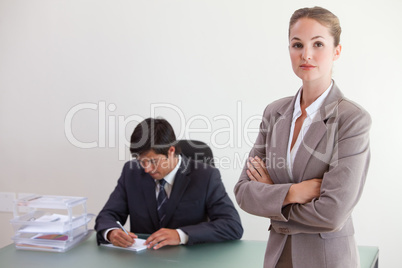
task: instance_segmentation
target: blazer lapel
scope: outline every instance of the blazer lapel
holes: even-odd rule
[[[189,159],[185,157],[182,154],[182,162],[180,167],[176,174],[173,187],[170,196],[167,206],[166,216],[164,222],[166,227],[167,223],[168,224],[172,217],[181,199],[184,194],[187,187],[191,179],[187,176],[190,172],[189,163]]]
[[[293,169],[293,177],[298,179],[294,182],[299,182],[305,179],[313,179],[311,178],[303,178],[304,173],[308,162],[312,156],[316,157],[322,161],[329,161],[332,153],[332,143],[325,144],[325,149],[321,152],[316,149],[320,142],[325,142],[333,140],[329,137],[323,141],[323,137],[326,135],[336,134],[336,131],[328,131],[329,126],[326,123],[331,116],[336,115],[336,110],[340,101],[344,97],[334,82],[333,88],[331,90],[320,109],[320,116],[316,117],[304,137],[295,158]]]
[[[322,138],[327,131],[327,128],[324,122],[321,120],[312,124],[309,129],[305,135],[299,148],[296,154],[292,170],[293,176],[297,180],[293,181],[297,183],[302,181],[304,172],[307,164],[314,152],[319,142],[321,142]]]
[[[296,98],[297,94],[292,100],[292,101],[278,109],[277,114],[277,118],[274,123],[272,127],[272,133],[268,142],[270,142],[269,150],[266,154],[266,164],[271,176],[272,180],[276,183],[284,183],[292,181],[287,171],[286,163],[287,159],[287,153],[288,141],[290,133],[292,119],[293,115],[294,105]]]
[[[144,172],[144,176],[141,180],[142,188],[143,199],[144,199],[155,230],[159,230],[159,223],[157,211],[157,204],[155,190],[155,180]]]

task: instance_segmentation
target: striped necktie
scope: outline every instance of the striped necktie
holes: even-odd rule
[[[158,181],[160,182],[159,192],[157,200],[157,205],[158,205],[157,209],[159,218],[160,227],[163,227],[163,221],[165,217],[168,198],[164,187],[166,183],[167,182],[163,179],[162,179]]]

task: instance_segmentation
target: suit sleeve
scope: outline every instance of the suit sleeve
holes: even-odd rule
[[[282,212],[285,220],[281,221],[271,221],[272,227],[277,232],[286,234],[309,233],[322,233],[339,231],[349,219],[354,208],[361,196],[368,171],[370,157],[369,140],[369,131],[371,124],[371,119],[368,113],[363,110],[357,109],[343,121],[339,123],[338,138],[333,151],[332,157],[328,171],[324,173],[320,194],[320,197],[306,204],[292,204],[283,208]]]
[[[96,219],[95,229],[97,232],[97,240],[98,244],[108,243],[104,238],[102,234],[106,230],[112,228],[120,228],[115,221],[120,221],[124,225],[127,219],[129,213],[127,200],[127,196],[125,188],[125,173],[126,167],[125,167],[118,181],[117,185],[114,190],[111,194],[108,200]]]
[[[234,191],[237,202],[242,209],[247,212],[254,215],[280,220],[285,220],[285,218],[282,214],[282,205],[291,185],[290,183],[286,184],[264,184],[250,180],[246,172],[248,168],[246,164],[245,164],[238,182],[235,186]],[[255,143],[249,155],[251,157],[259,156],[262,159],[266,159],[266,149],[269,145],[267,139],[269,132],[274,131],[272,127],[275,121],[283,119],[275,119],[271,114],[273,109],[269,104],[264,112],[263,120],[260,125],[260,129]]]
[[[224,188],[219,171],[214,168],[208,179],[208,187],[205,204],[209,221],[200,223],[195,225],[181,227],[179,228],[189,236],[188,245],[209,242],[217,242],[240,239],[242,237],[243,231],[239,215]]]

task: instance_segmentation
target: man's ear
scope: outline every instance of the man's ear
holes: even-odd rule
[[[168,154],[169,158],[170,156],[174,156],[175,154],[176,149],[175,148],[174,146],[170,146],[169,151],[168,149]]]

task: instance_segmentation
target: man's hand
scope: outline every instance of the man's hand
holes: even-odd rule
[[[162,228],[154,233],[150,236],[148,238],[145,243],[148,247],[149,248],[158,249],[167,245],[179,245],[180,243],[180,237],[178,233],[175,229],[170,229]]]
[[[129,232],[129,237],[123,230],[119,229],[113,229],[115,230],[111,230],[107,235],[108,240],[115,246],[122,247],[124,248],[132,246],[135,238],[139,238],[133,233]]]

